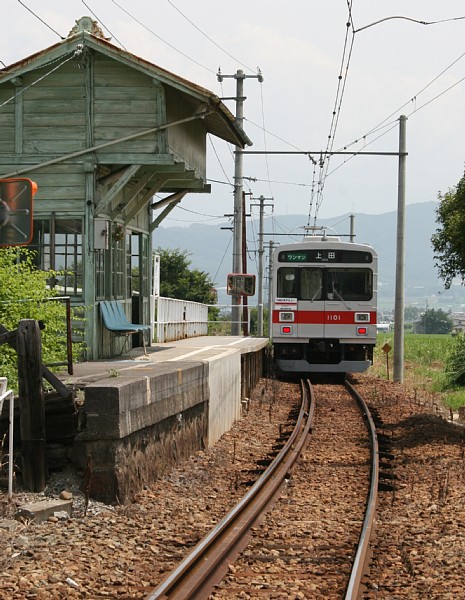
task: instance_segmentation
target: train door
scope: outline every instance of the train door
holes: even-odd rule
[[[297,336],[301,339],[309,338],[320,338],[324,337],[325,319],[324,280],[324,269],[319,267],[303,267],[299,268],[299,283],[297,312],[298,318]]]

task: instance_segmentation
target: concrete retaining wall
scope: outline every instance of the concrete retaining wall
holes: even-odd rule
[[[243,395],[248,394],[261,375],[263,350],[244,354],[238,349],[225,348],[223,352],[201,360],[152,363],[137,368],[124,370],[123,374],[90,384],[85,389],[85,426],[74,442],[72,453],[73,462],[85,471],[84,487],[91,498],[109,503],[130,501],[136,493],[197,451],[215,443],[241,415],[241,400]]]
[[[125,502],[131,499],[135,493],[166,472],[174,465],[207,445],[208,418],[208,365],[196,363],[170,365],[166,364],[148,366],[87,386],[85,390],[85,429],[75,439],[73,450],[73,462],[85,470],[85,479],[90,497],[106,502]]]
[[[224,433],[230,429],[233,424],[241,415],[241,354],[236,350],[227,350],[222,354],[206,360],[209,372],[209,379],[208,383],[209,389],[208,434],[208,444],[211,445],[217,442]]]

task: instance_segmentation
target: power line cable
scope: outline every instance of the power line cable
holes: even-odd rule
[[[338,83],[326,148],[325,155],[320,158],[320,174],[316,191],[315,214],[315,222],[323,199],[323,193],[326,177],[328,172],[331,155],[329,153],[333,148],[345,90],[348,76],[348,72],[354,44],[355,35],[353,31],[352,8],[352,0],[347,0],[348,18],[346,22],[346,26],[340,70],[338,77]],[[349,46],[349,31],[352,27],[352,34]]]
[[[407,20],[413,22],[424,25],[430,25],[459,20],[465,19],[465,16],[451,18],[434,21],[429,22],[408,17],[404,16],[389,16],[391,17],[386,17],[375,22],[371,23],[356,30],[354,30],[354,33],[357,33],[368,28],[388,20],[399,19]]]
[[[21,5],[43,24],[54,33],[63,40],[66,39],[65,37],[60,34],[52,27],[45,21],[32,10],[23,2],[20,0],[17,2]]]
[[[200,33],[214,45],[220,50],[232,59],[237,63],[242,66],[249,71],[253,73],[257,72],[246,65],[236,58],[213,39],[202,30],[188,17],[170,0],[168,0],[168,3],[186,20]]]
[[[51,70],[43,75],[39,78],[27,86],[24,87],[7,100],[0,104],[0,108],[4,107],[7,104],[12,101],[17,97],[24,93],[24,92],[43,80],[75,57],[75,51],[73,54],[64,60],[59,64]],[[51,64],[55,63],[63,57],[59,57],[61,58],[51,61],[45,65],[42,65],[45,67]]]
[[[263,87],[263,83],[264,82],[260,81],[261,112],[262,118],[262,125],[264,146],[265,152],[267,151],[267,140],[266,133],[264,108]],[[266,171],[267,172],[269,192],[271,197],[275,197],[272,189],[271,182],[269,167],[268,154],[266,152],[265,157]]]
[[[128,16],[132,19],[147,31],[169,47],[189,60],[210,73],[216,76],[216,72],[202,64],[177,48],[172,44],[157,34],[138,19],[123,7],[115,0],[112,0],[113,3]]]
[[[427,84],[413,96],[385,118],[361,137],[365,138],[374,133],[376,133],[384,127],[392,125],[390,122],[386,125],[383,124],[394,116],[399,114],[399,112],[414,101],[432,85],[443,75],[465,56],[465,52],[464,52],[445,68]],[[346,150],[351,146],[359,142],[359,139],[357,139],[340,149]],[[397,119],[395,119],[396,123]]]
[[[95,18],[110,34],[118,43],[123,49],[127,51],[126,47],[121,43],[118,39],[103,22],[90,7],[85,1],[86,0],[81,0],[82,2]]]
[[[442,76],[465,56],[465,52],[461,54],[448,65],[436,76],[407,101],[372,128],[366,133],[350,143],[343,146],[339,150],[346,150],[363,140],[365,147],[372,144],[388,133],[397,126],[398,119],[385,123],[390,119],[397,114],[407,106],[412,103]],[[461,83],[465,79],[462,78],[428,101],[411,112],[406,116],[411,116],[435,101]],[[412,21],[424,24],[433,24],[465,19],[465,17],[458,17],[449,19],[445,19],[428,23],[404,17],[393,17],[396,18],[405,18]],[[331,171],[327,173],[326,177],[331,175],[358,155],[356,150],[353,155],[346,159],[339,165]],[[366,139],[370,136],[384,129],[387,130],[366,144]],[[367,28],[368,26],[354,31],[354,33]],[[388,19],[382,19],[381,21],[377,21],[376,24],[383,21]]]
[[[224,261],[225,257],[229,250],[233,237],[232,232],[227,246],[219,264],[218,268],[212,281],[216,283],[216,279]]]
[[[218,154],[215,146],[213,142],[212,137],[209,133],[208,135],[209,141],[212,148],[214,152],[219,165],[225,177],[230,185],[233,186],[232,182],[231,182],[223,165]]]
[[[297,186],[306,187],[312,187],[313,184],[309,183],[292,182],[276,180],[263,179],[253,177],[255,178],[250,178],[253,182],[258,182],[271,183],[283,185]],[[250,179],[246,177],[245,177],[243,178],[246,179]]]

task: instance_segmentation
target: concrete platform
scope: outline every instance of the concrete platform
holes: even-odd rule
[[[268,338],[229,336],[202,336],[166,343],[154,344],[146,349],[146,356],[142,348],[134,348],[130,353],[112,358],[74,364],[74,374],[60,373],[56,374],[69,385],[83,386],[109,377],[113,377],[128,370],[143,368],[152,363],[158,364],[163,363],[202,361],[220,357],[232,350],[240,353],[240,355],[257,352],[265,348],[268,343]]]
[[[60,375],[66,383],[84,391],[83,426],[74,441],[72,456],[73,462],[85,471],[91,497],[106,502],[126,502],[140,489],[198,450],[214,444],[241,415],[242,399],[248,396],[263,373],[265,349],[268,343],[268,338],[203,336],[162,344],[155,344],[144,353],[142,349],[131,350],[131,356],[75,364],[74,376]]]

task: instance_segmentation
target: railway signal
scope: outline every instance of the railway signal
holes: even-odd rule
[[[25,178],[15,178],[13,179],[0,179],[0,247],[26,245],[31,242],[33,234],[33,198],[38,189],[37,184],[29,179]]]
[[[255,288],[256,278],[254,274],[245,274],[229,273],[227,279],[227,295],[236,295],[253,296],[255,293]]]

